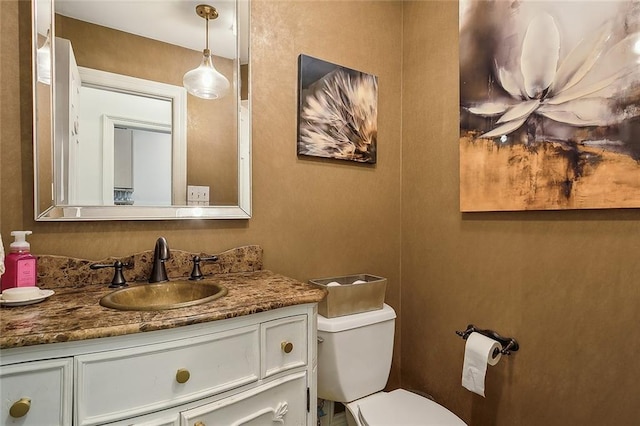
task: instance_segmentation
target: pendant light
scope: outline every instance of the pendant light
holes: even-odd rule
[[[229,89],[230,84],[226,77],[216,70],[213,64],[209,47],[209,20],[218,18],[218,11],[212,6],[201,4],[196,7],[196,13],[206,20],[206,47],[203,51],[203,58],[200,66],[186,73],[183,79],[183,84],[189,93],[197,97],[205,99],[217,99],[226,95]]]

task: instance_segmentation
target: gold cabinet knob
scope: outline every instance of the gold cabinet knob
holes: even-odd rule
[[[206,426],[205,423],[204,423],[200,421],[197,422],[193,425],[196,426]]]
[[[31,400],[28,398],[22,398],[14,403],[11,407],[9,412],[10,416],[14,418],[18,418],[22,417],[26,415],[30,409]]]
[[[182,368],[177,370],[176,375],[176,380],[177,382],[182,384],[187,382],[190,378],[190,372],[186,369]]]
[[[281,342],[281,347],[284,352],[287,353],[287,354],[292,352],[293,348],[293,343],[285,341]]]

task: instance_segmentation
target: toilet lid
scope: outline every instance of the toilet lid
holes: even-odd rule
[[[416,425],[424,426],[429,425],[436,426],[467,426],[464,422],[450,411],[435,402],[403,389],[398,389],[388,393],[382,392],[360,399],[349,404],[354,415],[358,415],[363,426],[383,426],[397,425],[407,426]]]

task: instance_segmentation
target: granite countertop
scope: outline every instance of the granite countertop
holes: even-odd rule
[[[40,287],[53,289],[56,294],[38,304],[16,307],[1,307],[0,312],[0,349],[4,349],[41,344],[82,340],[173,328],[193,324],[226,319],[299,304],[321,302],[327,291],[266,270],[260,269],[246,272],[230,272],[213,275],[206,278],[228,287],[228,294],[222,298],[206,303],[185,308],[157,311],[120,311],[103,307],[98,303],[101,297],[113,291],[108,284],[58,287],[39,283]],[[224,262],[224,254],[219,255]],[[257,264],[261,267],[261,258]],[[48,271],[42,274],[52,274]]]

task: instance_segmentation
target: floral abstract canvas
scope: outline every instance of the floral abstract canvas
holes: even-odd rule
[[[377,163],[377,108],[378,82],[376,76],[347,68],[305,55],[299,55],[299,93],[297,154],[302,155],[347,160],[365,163]]]
[[[460,211],[530,210],[640,207],[640,2],[632,0],[587,1],[483,0],[460,0]]]

